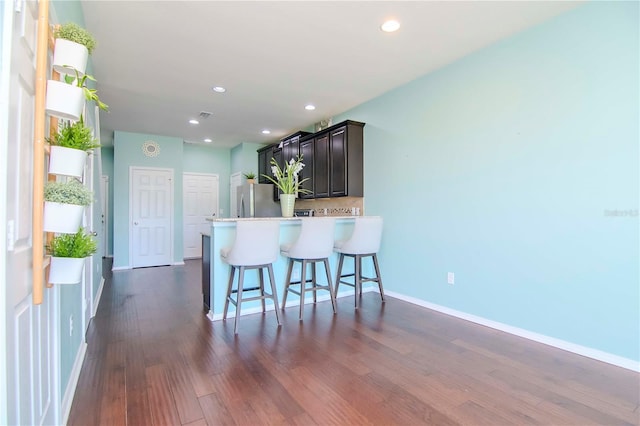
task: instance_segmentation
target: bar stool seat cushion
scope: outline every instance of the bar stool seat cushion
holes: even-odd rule
[[[302,224],[300,234],[294,242],[280,245],[280,251],[283,256],[295,259],[320,259],[327,258],[333,253],[335,218],[301,218]]]
[[[254,266],[267,264],[275,262],[278,257],[279,221],[248,221],[238,221],[235,240],[232,246],[223,248],[219,251],[223,261],[231,265],[238,266]]]
[[[357,223],[350,238],[343,240],[339,240],[334,243],[334,250],[339,253],[350,254],[354,255],[361,254],[368,254],[377,253],[380,249],[383,220],[381,217],[360,217],[356,219]]]

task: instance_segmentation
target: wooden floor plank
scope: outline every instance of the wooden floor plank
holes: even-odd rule
[[[150,409],[154,425],[176,425],[181,424],[178,412],[171,392],[169,383],[166,372],[166,366],[163,364],[157,364],[146,368],[148,389],[147,390]]]
[[[329,301],[307,306],[302,322],[298,318],[298,308],[294,306],[283,310],[282,327],[276,327],[274,311],[242,317],[239,336],[233,333],[233,321],[211,323],[201,311],[200,261],[188,261],[182,266],[137,269],[107,274],[100,306],[87,331],[88,347],[67,424],[75,426],[106,424],[133,425],[312,425],[316,424],[435,425],[523,424],[542,425],[640,425],[640,374],[629,371],[387,297],[387,303],[381,303],[378,293],[364,293],[360,310],[354,310],[351,297],[339,299],[335,316]]]

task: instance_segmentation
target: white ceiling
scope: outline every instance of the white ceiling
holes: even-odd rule
[[[100,98],[110,106],[110,112],[101,114],[102,142],[110,145],[115,130],[171,136],[190,142],[201,142],[206,136],[213,139],[212,146],[231,147],[243,142],[261,143],[270,142],[342,112],[510,35],[548,19],[576,6],[579,2],[535,1],[486,2],[482,1],[179,1],[104,1],[82,0],[86,25],[99,42],[92,58]],[[390,34],[379,31],[380,24],[388,17],[395,17],[403,25],[398,32]],[[211,112],[212,116],[196,125],[189,124],[188,119],[197,117],[201,110]],[[215,85],[225,86],[227,92],[219,95],[210,89]],[[316,111],[305,111],[304,106],[310,102],[317,106]],[[272,131],[271,135],[260,134],[266,128]]]

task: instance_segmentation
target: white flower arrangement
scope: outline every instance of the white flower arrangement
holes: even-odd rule
[[[282,170],[276,161],[273,157],[270,162],[271,166],[271,170],[274,177],[263,174],[263,176],[276,185],[283,194],[310,193],[312,192],[299,186],[310,178],[299,180],[298,175],[305,165],[302,162],[303,157],[298,155],[297,159],[291,158],[289,162],[285,166]]]

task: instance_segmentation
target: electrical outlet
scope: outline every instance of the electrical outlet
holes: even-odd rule
[[[451,285],[454,285],[454,273],[452,272],[448,272],[447,277],[447,283]]]
[[[69,320],[69,336],[71,337],[73,334],[73,315],[70,315]]]

